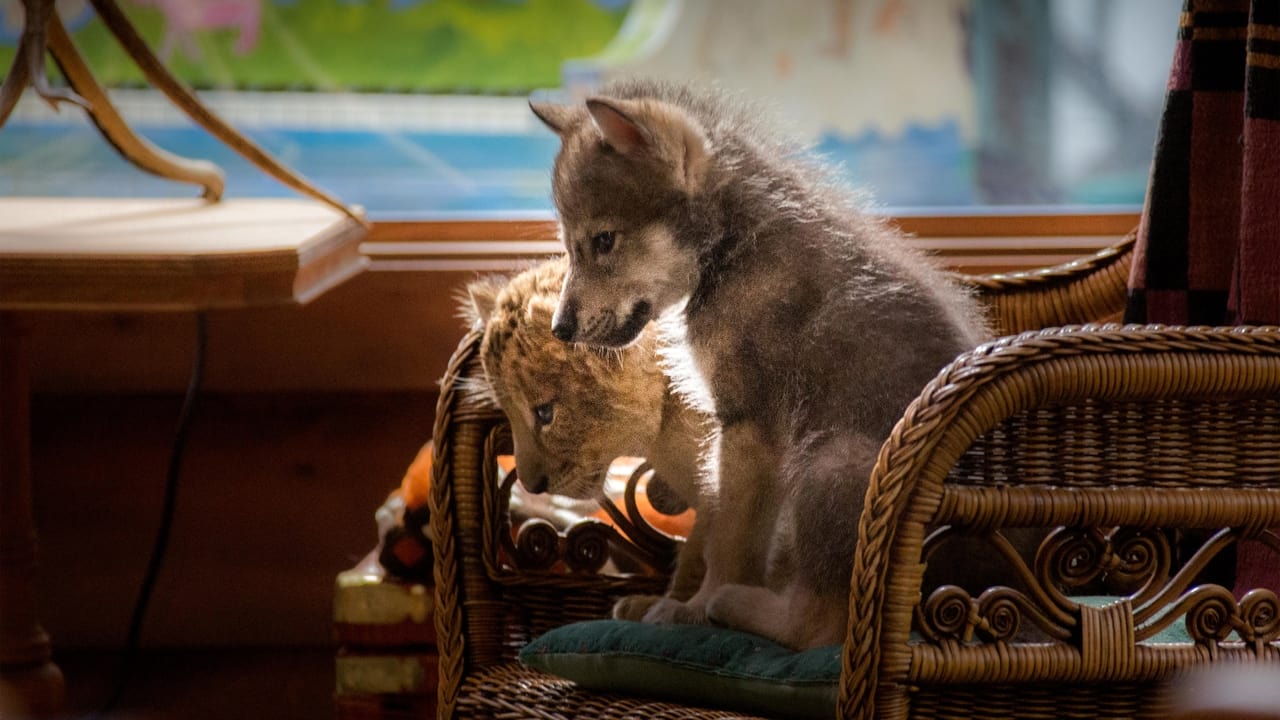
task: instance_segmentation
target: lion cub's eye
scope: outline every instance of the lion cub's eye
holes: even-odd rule
[[[591,239],[593,251],[596,255],[604,255],[609,253],[613,248],[615,243],[616,235],[615,231],[606,231],[595,234]]]
[[[555,409],[553,403],[544,403],[534,408],[534,414],[538,425],[541,426],[549,425],[554,419]]]

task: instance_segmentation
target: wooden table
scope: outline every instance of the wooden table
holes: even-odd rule
[[[30,451],[30,356],[22,312],[30,310],[106,311],[185,311],[305,303],[360,272],[367,262],[358,249],[367,228],[324,205],[302,200],[234,200],[211,204],[200,200],[124,200],[53,198],[0,198],[0,718],[55,714],[62,703],[63,678],[53,661],[50,639],[41,626],[36,600],[36,536],[33,514]]]

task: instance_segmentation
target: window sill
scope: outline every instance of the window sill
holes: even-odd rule
[[[892,214],[890,220],[913,238],[913,243],[938,256],[947,267],[972,274],[1022,271],[1055,265],[1085,256],[1116,242],[1138,224],[1138,212],[1124,211],[1093,213],[1054,213],[1026,212],[956,214]],[[513,270],[560,251],[554,219],[496,219],[474,220],[438,219],[377,221],[361,250],[371,259],[370,271],[461,271],[500,272]]]

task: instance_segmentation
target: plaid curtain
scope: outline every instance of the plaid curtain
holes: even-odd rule
[[[1129,284],[1125,321],[1190,325],[1280,324],[1280,0],[1186,0],[1184,7]],[[1234,578],[1237,595],[1252,588],[1280,589],[1280,566],[1271,550],[1259,542],[1244,542],[1235,548]],[[1231,573],[1233,559],[1226,553],[1214,575]]]
[[[1280,324],[1280,0],[1186,0],[1184,7],[1130,280],[1125,321],[1177,324]]]

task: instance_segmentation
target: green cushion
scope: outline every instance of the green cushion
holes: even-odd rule
[[[736,710],[773,717],[802,718],[827,718],[834,717],[841,669],[840,646],[823,647],[797,653],[761,637],[717,627],[660,625],[624,621],[604,620],[571,624],[548,632],[521,650],[520,661],[532,667],[569,679],[587,689],[637,695],[678,702]]]
[[[612,620],[579,622],[554,629],[525,647],[519,657],[524,664],[572,681],[585,688],[775,717],[798,718],[827,718],[834,717],[841,669],[840,646],[829,646],[797,653],[761,637],[714,626],[660,625]],[[1180,620],[1143,644],[1188,644],[1192,642]],[[1112,597],[1073,597],[1082,604],[1098,607],[1117,601]]]

